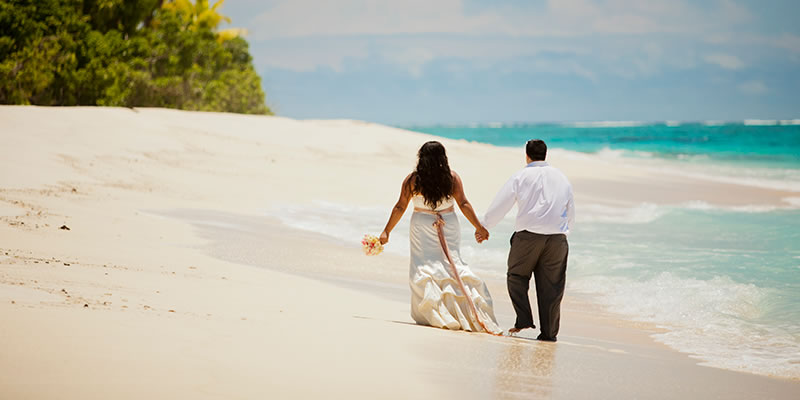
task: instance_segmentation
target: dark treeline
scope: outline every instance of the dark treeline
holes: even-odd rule
[[[254,70],[247,43],[235,29],[218,30],[219,23],[229,20],[217,12],[222,0],[210,6],[208,1],[173,0],[0,0],[0,104],[28,104],[62,106],[85,105],[138,107],[165,107],[192,110],[222,111],[242,113],[270,114],[261,85],[260,78]]]

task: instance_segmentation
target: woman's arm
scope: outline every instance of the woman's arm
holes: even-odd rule
[[[388,221],[379,239],[382,244],[386,244],[389,239],[389,234],[399,221],[403,215],[412,196],[411,189],[411,178],[413,174],[409,174],[404,180],[402,186],[400,196],[392,210]]]
[[[485,227],[481,223],[475,213],[470,202],[466,198],[463,188],[463,184],[459,176],[456,172],[452,172],[453,178],[453,196],[461,211],[468,220],[476,229],[475,236],[479,243],[489,238],[489,234]]]

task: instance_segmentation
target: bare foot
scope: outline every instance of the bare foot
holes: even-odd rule
[[[521,331],[524,328],[519,328],[513,327],[508,330],[509,335],[513,335]]]

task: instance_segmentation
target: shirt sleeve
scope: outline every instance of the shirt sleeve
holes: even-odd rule
[[[505,216],[513,206],[516,201],[516,195],[514,185],[516,179],[516,175],[507,181],[497,194],[488,209],[482,221],[485,227],[488,229],[495,227]]]
[[[570,233],[575,225],[575,209],[573,192],[571,186],[570,188],[569,195],[569,199],[567,205],[568,230]]]

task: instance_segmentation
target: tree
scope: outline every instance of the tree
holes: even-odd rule
[[[151,21],[161,7],[164,0],[83,0],[82,13],[90,18],[93,28],[105,33],[110,30],[118,30],[125,36],[130,37],[134,35],[139,29],[145,29],[150,26]]]
[[[59,94],[63,89],[57,84],[64,74],[76,67],[78,55],[75,53],[79,45],[75,38],[83,36],[89,29],[86,19],[77,11],[78,1],[40,0],[42,1],[0,1],[0,103],[11,104],[34,104],[59,105]]]
[[[218,1],[210,8],[207,1],[117,0],[49,0],[33,1],[12,0],[0,2],[0,104],[147,106],[267,114],[272,113],[264,103],[264,94],[245,40],[217,30],[219,23],[230,20],[217,12],[223,1]]]
[[[164,4],[164,8],[172,10],[182,16],[186,29],[199,30],[207,29],[218,32],[220,42],[244,35],[244,30],[239,28],[231,28],[222,30],[218,30],[220,23],[224,21],[230,23],[230,18],[219,13],[218,9],[223,5],[225,0],[218,0],[209,8],[209,1],[205,0],[197,0],[194,4],[187,0],[175,0]]]

